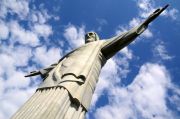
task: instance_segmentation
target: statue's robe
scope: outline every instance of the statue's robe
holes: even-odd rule
[[[96,41],[88,43],[79,48],[78,48],[64,56],[64,57],[60,59],[58,63],[51,66],[47,68],[40,70],[41,74],[44,79],[34,95],[29,99],[13,117],[13,119],[25,118],[34,119],[32,118],[40,119],[44,118],[49,119],[56,119],[54,118],[61,119],[65,118],[72,119],[84,119],[85,113],[87,112],[91,102],[92,96],[96,86],[101,69],[107,60],[102,53],[102,48],[109,42],[105,40],[99,40],[101,41]]]
[[[51,87],[61,86],[68,90],[68,91],[73,99],[77,101],[77,103],[82,104],[85,109],[88,110],[91,100],[94,91],[97,83],[101,68],[102,68],[106,61],[106,59],[103,55],[101,51],[102,47],[104,46],[106,41],[100,40],[102,41],[97,41],[89,43],[88,43],[77,49],[73,51],[73,52],[69,54],[60,61],[55,68],[51,70],[38,89],[50,88]]]

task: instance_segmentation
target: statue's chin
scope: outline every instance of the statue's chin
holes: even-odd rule
[[[90,38],[86,40],[86,43],[92,42],[96,40],[92,38]]]

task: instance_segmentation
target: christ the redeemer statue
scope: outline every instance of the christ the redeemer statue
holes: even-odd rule
[[[129,44],[147,28],[149,23],[161,14],[161,12],[165,10],[168,6],[167,4],[164,8],[158,9],[154,12],[143,22],[139,25],[124,33],[107,40],[100,40],[98,36],[95,32],[90,32],[85,35],[85,45],[82,46],[74,50],[67,54],[62,58],[55,64],[53,64],[49,67],[38,71],[34,71],[25,77],[38,75],[41,74],[43,81],[31,98],[13,115],[12,119],[84,119],[85,115],[88,110],[90,106],[91,101],[101,69],[105,64],[107,60],[116,54],[116,53]]]

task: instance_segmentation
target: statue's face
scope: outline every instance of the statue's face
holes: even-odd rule
[[[94,32],[90,32],[86,34],[85,37],[85,43],[93,42],[94,41],[98,40],[98,37],[96,33]]]

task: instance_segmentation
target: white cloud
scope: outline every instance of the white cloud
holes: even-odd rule
[[[4,87],[4,82],[2,78],[0,76],[0,97],[3,93],[5,88]]]
[[[96,21],[97,21],[99,25],[97,29],[97,31],[102,31],[103,26],[107,25],[108,23],[106,19],[101,18],[97,18]]]
[[[27,47],[21,46],[17,47],[5,47],[10,49],[5,49],[4,47],[4,52],[7,54],[11,55],[14,61],[14,66],[27,66],[28,64],[29,58],[32,56],[31,49]]]
[[[169,110],[166,104],[166,99],[168,86],[171,84],[169,74],[166,68],[162,65],[157,64],[145,63],[140,69],[139,73],[135,78],[133,82],[129,86],[125,87],[119,87],[114,85],[113,87],[109,87],[109,104],[105,106],[101,107],[96,111],[95,116],[96,118],[109,119],[120,119],[118,118],[125,119],[132,118],[136,119],[141,118],[146,118],[169,119],[173,118],[173,115],[171,114],[171,110]]]
[[[132,52],[133,51],[127,48],[129,47],[126,47],[124,48],[119,52],[129,59],[132,59],[133,55]]]
[[[166,49],[165,45],[163,41],[158,42],[155,46],[155,48],[153,48],[153,52],[155,56],[159,56],[161,59],[166,60],[171,60],[173,57],[169,55],[167,50]]]
[[[77,28],[73,25],[68,25],[68,26],[65,30],[64,35],[63,33],[64,36],[72,47],[77,47],[83,44],[84,44],[85,40],[84,42],[84,35],[85,33],[84,26],[83,26],[79,28]]]
[[[12,73],[12,71],[14,68],[14,62],[15,62],[12,57],[13,56],[11,56],[7,54],[0,54],[1,59],[0,66],[0,73],[1,77],[4,73],[8,72],[6,73]]]
[[[106,19],[101,18],[97,18],[96,21],[101,25],[107,25],[108,23]]]
[[[34,62],[39,63],[37,64],[41,64],[41,66],[45,67],[58,62],[58,61],[61,57],[61,52],[59,48],[52,48],[47,50],[47,48],[45,47],[40,47],[36,48],[36,49],[34,53],[34,59],[33,57]]]
[[[32,11],[32,14],[30,14],[31,19],[33,23],[37,23],[42,24],[46,23],[46,22],[48,19],[44,16],[43,12],[39,11]]]
[[[29,14],[29,16],[30,20],[34,23],[42,24],[46,24],[49,19],[53,19],[57,21],[58,20],[60,20],[60,17],[55,15],[51,14],[48,13],[48,10],[43,7],[42,6],[39,11],[39,8],[37,11],[35,6],[33,11],[31,8],[31,14]],[[42,5],[41,3],[40,7]]]
[[[25,30],[24,28],[19,25],[17,21],[12,21],[10,24],[11,38],[12,42],[15,42],[16,41],[20,43],[21,44],[29,45],[31,46],[35,46],[39,44],[39,40],[37,34],[36,34],[29,30]]]
[[[38,19],[39,23],[44,24],[47,20],[45,16],[44,16],[42,12],[38,12]]]
[[[169,9],[169,14],[168,15],[174,20],[178,19],[177,18],[177,14],[180,12],[176,9],[174,8],[170,10]]]
[[[11,74],[10,74],[7,81],[5,81],[6,85],[5,83],[7,89],[8,88],[24,88],[28,87],[30,83],[30,79],[26,79],[25,76],[24,78],[25,72],[17,71],[15,71]]]
[[[145,18],[147,18],[152,12],[158,8],[165,7],[163,6],[156,6],[155,3],[157,1],[153,0],[138,0],[137,3],[137,5],[139,8],[140,9],[139,12],[140,17]],[[176,20],[178,15],[178,11],[179,12],[177,9],[173,8],[172,9],[170,8],[167,9],[160,15],[168,17],[174,20]]]
[[[153,11],[154,13],[155,8],[154,5],[154,1],[152,0],[138,0],[137,3],[137,5],[139,9],[139,16],[143,18],[147,18]]]
[[[15,65],[18,66],[27,66],[28,64],[29,59],[32,57],[32,53],[30,48],[21,46],[14,48],[14,52],[17,54],[13,54],[13,57],[16,62]],[[12,50],[11,54],[13,52]]]
[[[148,29],[142,33],[142,37],[150,38],[153,37],[153,33]]]
[[[134,27],[139,25],[142,21],[140,18],[133,18],[129,23],[130,27]]]
[[[52,27],[50,25],[44,24],[35,24],[33,28],[34,32],[39,35],[46,38],[50,35],[52,34]]]
[[[30,16],[31,21],[34,23],[38,22],[38,16],[34,13],[33,12]]]
[[[180,112],[180,87],[176,85],[171,84],[173,85],[170,86],[171,92],[171,96],[170,94],[168,98],[171,104],[175,109],[176,107],[176,110]]]
[[[7,39],[9,34],[9,29],[7,25],[2,21],[0,21],[0,40],[3,39]]]
[[[29,59],[32,55],[31,50],[29,47],[22,46],[16,47],[12,46],[8,46],[4,45],[5,46],[1,46],[1,60],[2,62],[0,64],[0,71],[2,66],[3,68],[2,70],[4,71],[3,69],[10,69],[13,67],[22,66],[27,66],[28,64]],[[12,66],[12,67],[8,67],[11,66]]]
[[[164,14],[164,16],[172,18],[173,20],[177,20],[178,19],[178,15],[179,11],[177,9],[173,8],[169,10],[164,12],[163,16]]]
[[[151,4],[149,4],[150,0],[138,0],[137,4],[140,9],[144,10],[148,10],[152,8]]]
[[[2,0],[0,4],[0,16],[4,18],[5,16],[6,18],[7,13],[16,14],[21,18],[23,19],[28,15],[29,11],[29,4],[27,0]]]

